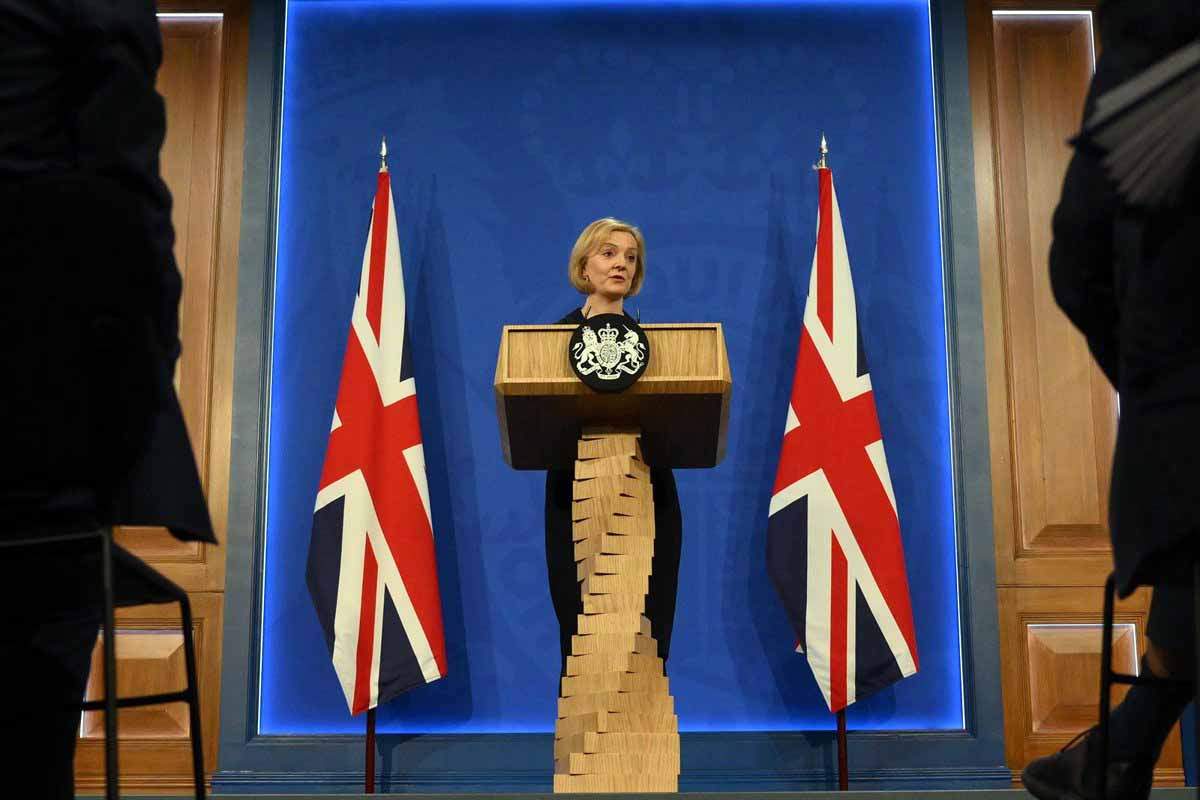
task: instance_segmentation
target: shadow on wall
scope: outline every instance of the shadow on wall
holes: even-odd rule
[[[808,271],[796,268],[806,262],[796,253],[795,225],[789,225],[789,198],[798,194],[787,179],[773,172],[769,186],[763,278],[754,311],[750,337],[761,349],[742,368],[742,383],[758,387],[758,392],[747,393],[748,406],[741,418],[763,422],[742,428],[741,453],[760,455],[743,459],[730,511],[731,518],[749,515],[759,522],[750,526],[750,536],[730,538],[726,561],[730,576],[738,576],[724,586],[723,616],[726,631],[741,631],[747,641],[736,649],[760,652],[769,666],[780,702],[791,711],[800,712],[811,705],[814,685],[806,666],[788,645],[790,625],[766,571],[766,527],[771,488],[774,478],[802,315],[797,295],[803,295]],[[742,659],[734,662],[743,681],[754,681],[754,672]]]
[[[420,255],[405,265],[410,335],[418,346],[436,343],[422,358],[413,359],[421,417],[424,456],[433,524],[447,654],[447,676],[428,686],[415,689],[378,708],[379,730],[403,730],[409,720],[428,717],[428,709],[437,708],[440,719],[449,726],[471,719],[474,709],[474,691],[495,692],[497,687],[472,687],[470,674],[494,675],[494,669],[470,661],[492,657],[489,648],[469,649],[461,590],[464,572],[468,581],[479,581],[482,569],[476,549],[459,546],[461,528],[481,525],[477,516],[453,513],[451,493],[457,495],[459,509],[478,509],[473,481],[452,479],[454,474],[471,474],[474,457],[469,439],[458,434],[467,427],[467,398],[446,389],[452,386],[444,368],[463,363],[457,305],[453,294],[446,232],[438,201],[437,178],[431,179],[423,191],[419,182],[407,175],[396,198],[398,220],[422,220],[407,233],[406,251]],[[408,735],[390,735],[379,738],[383,773],[392,773],[394,755]]]

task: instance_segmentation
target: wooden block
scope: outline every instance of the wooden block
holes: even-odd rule
[[[652,629],[652,625],[650,619],[643,615],[640,618],[640,626],[639,631],[644,637],[653,638]]]
[[[555,739],[559,740],[587,732],[600,733],[653,733],[678,734],[678,721],[676,716],[672,714],[623,713],[602,711],[598,711],[577,716],[558,718],[555,727]]]
[[[581,581],[590,575],[610,574],[615,575],[650,575],[652,557],[608,554],[601,554],[582,559],[577,565],[577,581]]]
[[[648,538],[653,538],[655,530],[653,518],[621,516],[612,514],[578,521],[572,523],[572,535],[573,541],[579,541],[590,536],[600,535],[607,533]]]
[[[658,654],[658,644],[656,639],[639,633],[622,632],[624,633],[603,633],[577,634],[572,636],[572,655],[579,656],[598,654],[621,654],[634,653],[654,656]]]
[[[609,712],[606,719],[607,732],[642,733],[678,733],[678,720],[674,714],[661,714],[638,712],[619,713]]]
[[[654,540],[647,537],[635,537],[616,534],[602,533],[574,542],[575,558],[577,562],[597,554],[627,555],[642,556],[646,558],[652,558],[654,550]]]
[[[564,772],[574,775],[604,775],[619,774],[632,775],[655,774],[678,775],[680,770],[678,754],[657,753],[653,754],[639,752],[621,753],[610,752],[606,753],[569,753],[565,759],[556,760],[555,772],[560,774]]]
[[[591,439],[604,438],[614,436],[627,436],[640,437],[641,431],[640,427],[632,426],[592,425],[582,427],[581,438],[586,439]]]
[[[573,502],[572,507],[572,517],[573,521],[605,516],[611,514],[626,516],[653,517],[653,505],[645,499],[621,495],[610,496],[592,497]]]
[[[573,500],[580,500],[597,497],[627,496],[652,501],[653,494],[652,486],[648,480],[637,479],[625,476],[607,476],[584,480],[574,480],[573,485]]]
[[[626,713],[655,714],[674,714],[673,698],[669,695],[656,693],[604,692],[558,698],[558,718],[573,717],[601,711]]]
[[[653,517],[636,517],[612,515],[607,520],[610,528],[607,532],[625,535],[653,538],[655,534],[655,521]]]
[[[634,653],[614,654],[605,653],[577,656],[572,655],[567,658],[567,676],[612,672],[647,673],[657,675],[665,675],[662,659],[648,653]]]
[[[614,593],[605,595],[588,595],[583,597],[584,614],[612,613],[617,612],[635,612],[642,613],[645,609],[645,595],[633,593]]]
[[[605,614],[577,615],[577,630],[580,635],[597,634],[626,634],[633,635],[641,633],[643,629],[642,621],[644,618],[642,614],[629,612],[614,612]]]
[[[573,775],[555,773],[553,791],[559,793],[672,793],[678,792],[678,776],[672,775]]]
[[[642,752],[650,754],[673,755],[678,756],[680,752],[680,741],[678,733],[605,733],[583,732],[554,741],[554,756],[556,760],[566,759],[571,753],[605,753]]]
[[[657,640],[650,636],[639,634],[634,639],[633,651],[638,654],[656,656],[658,652],[658,645]]]
[[[593,439],[582,439],[578,442],[577,453],[578,459],[584,460],[625,455],[634,456],[644,461],[638,437],[630,435],[612,435]]]
[[[645,595],[648,590],[648,575],[594,575],[586,577],[582,582],[581,591],[585,594],[595,595],[612,594],[638,594]]]
[[[606,515],[602,517],[590,518],[572,522],[572,540],[575,542],[581,541],[591,536],[600,536],[609,532],[609,520],[613,518],[612,515]]]
[[[569,676],[561,678],[561,695],[565,697],[600,692],[657,692],[669,695],[669,682],[666,676],[623,672],[610,672],[587,675]]]
[[[575,462],[575,480],[584,480],[604,476],[626,476],[649,482],[649,468],[645,463],[631,456],[613,456],[609,457]]]
[[[600,653],[630,653],[635,652],[638,645],[636,634],[630,633],[619,634],[572,635],[571,654],[579,656]]]
[[[599,712],[568,718],[560,718],[555,721],[555,740],[557,741],[589,732],[601,733],[608,731],[609,716],[608,712]]]

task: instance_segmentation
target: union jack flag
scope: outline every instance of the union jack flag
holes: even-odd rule
[[[409,689],[445,676],[447,669],[432,527],[415,386],[410,355],[400,249],[387,168],[379,172],[371,222],[316,503],[307,566],[307,583],[342,687],[352,715],[374,707]]]
[[[854,291],[841,220],[830,169],[821,167],[819,174],[818,236],[782,447],[769,511],[767,559],[769,571],[797,637],[796,651],[804,653],[832,713],[917,671],[918,659],[895,496],[891,484],[858,322]]]

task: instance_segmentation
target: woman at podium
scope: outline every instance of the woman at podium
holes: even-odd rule
[[[612,218],[603,218],[590,223],[579,235],[569,257],[568,276],[571,285],[585,297],[583,304],[558,320],[558,324],[578,324],[596,314],[624,314],[623,301],[639,292],[645,280],[645,241],[638,227]],[[546,554],[551,597],[559,623],[563,675],[577,625],[577,615],[583,613],[572,540],[572,470],[551,469],[547,473],[545,507]],[[670,468],[651,468],[655,515],[655,543],[645,609],[664,662],[668,657],[675,607],[681,544],[682,521],[676,485]]]

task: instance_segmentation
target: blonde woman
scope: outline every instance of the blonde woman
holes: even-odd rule
[[[601,314],[625,314],[623,301],[639,292],[645,280],[646,248],[641,231],[633,225],[610,217],[594,221],[581,232],[570,254],[567,279],[585,298],[583,304],[558,320],[558,324],[580,324],[587,318]],[[583,613],[574,557],[571,511],[573,474],[569,469],[554,469],[547,472],[545,510],[546,554],[551,597],[559,623],[563,675],[579,615]],[[655,504],[655,546],[645,608],[663,660],[668,658],[675,607],[681,544],[682,519],[673,473],[667,468],[652,468],[651,475]]]

